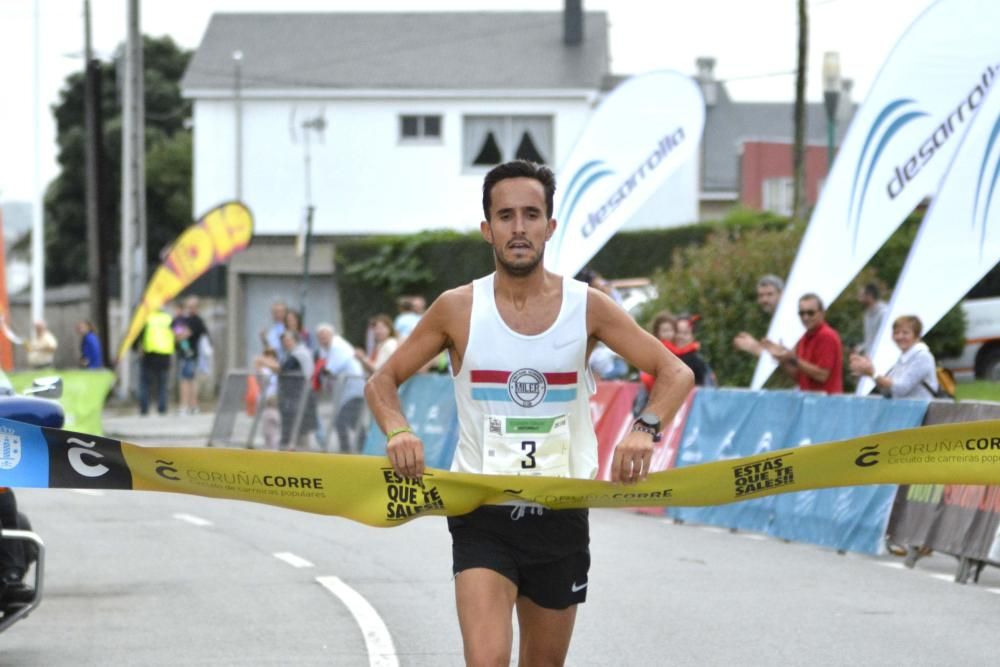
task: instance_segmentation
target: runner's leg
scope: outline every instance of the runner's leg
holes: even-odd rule
[[[517,595],[517,588],[511,580],[495,571],[484,568],[470,568],[458,573],[455,578],[456,603],[463,640],[466,664],[473,667],[500,665],[505,667],[509,666],[513,639],[512,612]]]
[[[519,634],[519,667],[560,666],[564,664],[570,643],[575,622],[577,604],[564,609],[549,609],[541,607],[528,598],[521,595],[517,600],[517,607]]]

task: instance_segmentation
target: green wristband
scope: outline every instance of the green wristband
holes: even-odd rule
[[[407,432],[412,433],[413,429],[407,426],[391,430],[387,435],[386,440],[388,442],[395,436],[401,433],[405,433]]]

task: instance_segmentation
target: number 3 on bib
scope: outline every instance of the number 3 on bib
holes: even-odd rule
[[[484,474],[526,475],[564,477],[569,477],[569,451],[570,437],[567,418],[564,414],[552,417],[507,417],[487,416],[484,423],[483,470]]]

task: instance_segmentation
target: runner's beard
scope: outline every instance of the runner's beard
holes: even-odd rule
[[[494,253],[497,263],[503,268],[505,272],[514,277],[524,277],[531,274],[541,263],[544,257],[544,249],[533,258],[528,260],[523,264],[515,264],[505,260],[501,253],[498,249],[494,248]]]

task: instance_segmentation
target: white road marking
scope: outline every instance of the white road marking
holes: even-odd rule
[[[896,569],[906,569],[903,563],[896,562],[890,561],[876,561],[876,564],[880,566]]]
[[[104,491],[93,489],[72,489],[73,492],[83,495],[89,496],[93,496],[97,497],[105,495]]]
[[[930,573],[928,576],[932,578],[951,583],[954,583],[955,581],[954,575],[943,574],[939,573]]]
[[[712,526],[700,526],[701,529],[707,532],[719,534],[726,533],[728,534],[730,532],[729,529],[716,527]]]
[[[280,552],[272,554],[274,557],[296,568],[309,568],[314,567],[314,564],[303,558],[289,552]]]
[[[985,588],[986,591],[991,593],[1000,595],[1000,588]]]
[[[767,536],[754,533],[737,533],[741,536],[747,539],[762,541],[767,539]]]
[[[172,516],[176,519],[187,522],[193,525],[204,527],[214,525],[211,521],[192,515],[184,513],[176,513]]]
[[[399,663],[391,636],[381,617],[365,598],[337,577],[333,576],[316,577],[319,583],[340,599],[354,617],[362,632],[369,657],[369,666],[374,667],[398,667]]]

